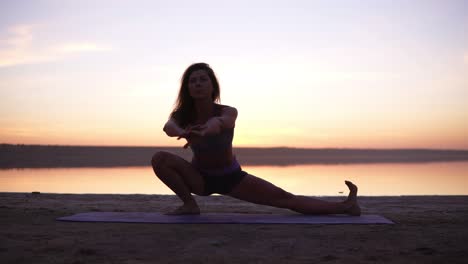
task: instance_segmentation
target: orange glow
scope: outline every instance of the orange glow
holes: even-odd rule
[[[382,195],[454,195],[467,193],[466,187],[468,183],[468,162],[450,162],[445,163],[393,164],[370,164],[348,165],[307,165],[280,167],[272,166],[258,167],[250,167],[244,166],[243,169],[254,175],[261,177],[285,189],[298,194],[311,195],[337,195],[341,192],[347,194],[347,188],[343,181],[349,180],[357,184],[361,195],[377,196]]]
[[[466,138],[468,131],[449,131],[445,134],[439,134],[429,131],[424,134],[423,132],[417,133],[405,134],[401,131],[393,135],[383,136],[376,134],[366,134],[363,130],[360,135],[349,133],[345,135],[339,135],[331,133],[328,135],[306,135],[277,133],[274,131],[269,135],[263,136],[237,131],[233,143],[234,147],[286,147],[309,148],[420,148],[447,149],[468,149],[468,142]],[[15,130],[11,129],[5,133],[5,129],[0,132],[1,143],[18,144],[63,145],[116,146],[183,146],[183,141],[178,141],[174,138],[170,138],[162,134],[158,135],[152,134],[145,131],[139,133],[132,131],[126,135],[121,131],[117,133],[113,130],[107,131],[91,131],[63,133],[57,131],[54,133],[37,130]]]
[[[129,1],[119,1],[110,9],[107,1],[94,1],[92,7],[95,12],[85,12],[90,9],[88,1],[46,1],[36,5],[20,1],[11,1],[1,7],[8,15],[8,23],[0,24],[0,143],[58,145],[139,146],[182,146],[183,142],[167,137],[162,130],[178,94],[181,76],[186,68],[196,61],[210,64],[220,81],[222,104],[237,107],[239,114],[234,145],[241,147],[367,148],[423,148],[468,149],[468,88],[468,40],[465,36],[468,17],[461,11],[466,9],[465,1],[407,1],[401,6],[390,1],[376,5],[360,1],[347,1],[338,8],[329,1],[298,1],[292,9],[288,1],[272,1],[267,5],[257,1],[232,1],[219,5],[212,1],[201,3],[189,1],[181,8],[177,1],[167,1],[163,6],[157,1],[144,1],[144,8]]]
[[[243,166],[242,168],[249,173],[264,179],[286,190],[296,194],[308,195],[345,196],[348,192],[343,180],[351,180],[359,186],[359,194],[366,196],[397,195],[468,195],[468,162],[442,162],[440,163],[385,164],[335,165],[306,165],[281,167],[277,166]],[[172,194],[171,190],[160,181],[154,174],[151,167],[125,167],[121,168],[88,168],[0,170],[0,192],[28,192],[37,191],[51,193],[98,193],[145,194]]]

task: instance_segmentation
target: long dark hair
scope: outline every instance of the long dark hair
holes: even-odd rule
[[[193,99],[190,95],[188,87],[190,75],[195,71],[200,70],[204,70],[210,78],[213,88],[212,98],[213,102],[220,102],[220,89],[219,84],[214,72],[207,63],[194,63],[187,68],[184,73],[181,79],[181,84],[178,96],[176,101],[174,105],[174,109],[170,115],[170,118],[174,118],[181,127],[184,128],[194,119],[194,103]]]

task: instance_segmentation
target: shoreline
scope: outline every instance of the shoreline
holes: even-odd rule
[[[0,198],[3,195],[62,195],[91,196],[158,196],[164,196],[177,198],[175,194],[161,194],[153,193],[155,194],[139,193],[75,193],[43,192],[38,191],[24,192],[16,192],[0,191]],[[431,194],[423,195],[418,194],[414,195],[358,195],[359,198],[369,199],[376,198],[398,198],[402,197],[419,198],[432,197],[430,198],[441,197],[451,197],[468,198],[468,194]],[[316,197],[320,197],[332,199],[341,199],[347,197],[347,195],[343,194],[341,195],[305,195],[303,196]],[[217,196],[226,196],[219,194],[213,194],[208,197]],[[193,196],[198,197],[203,197],[205,196],[200,196],[193,194]]]
[[[468,255],[466,244],[468,240],[468,208],[468,196],[412,196],[358,197],[363,214],[379,214],[393,221],[396,225],[288,225],[236,224],[142,224],[120,223],[86,223],[58,222],[55,218],[82,212],[97,211],[133,211],[160,212],[169,211],[181,203],[175,195],[117,194],[101,194],[7,193],[1,192],[0,197],[0,242],[0,257],[4,263],[205,263],[286,263],[344,262],[359,263],[367,262],[392,263],[463,263]],[[194,196],[203,212],[268,213],[281,214],[294,212],[283,209],[247,203],[227,196],[212,196],[206,197]],[[320,198],[331,201],[340,200],[344,197],[330,196]]]
[[[151,158],[157,151],[166,151],[182,157],[188,161],[192,160],[192,151],[179,147],[103,147],[67,146],[20,145],[0,144],[0,169],[19,168],[57,168],[80,167],[118,167],[141,166],[151,166]],[[400,163],[458,162],[468,161],[468,150],[444,150],[422,149],[313,149],[287,148],[240,148],[234,147],[233,152],[240,164],[247,166],[284,166],[314,164],[327,164],[331,165],[344,164]]]

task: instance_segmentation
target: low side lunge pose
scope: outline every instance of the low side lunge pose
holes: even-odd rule
[[[232,150],[232,143],[237,112],[236,108],[219,104],[220,92],[218,81],[212,69],[206,63],[197,63],[188,67],[182,77],[180,89],[175,107],[163,129],[168,136],[186,139],[187,143],[183,148],[190,147],[193,153],[193,158],[191,162],[171,153],[162,151],[155,153],[151,160],[153,169],[158,178],[172,190],[183,201],[183,205],[168,214],[199,214],[200,210],[192,194],[205,196],[217,193],[258,204],[290,209],[303,214],[346,214],[359,216],[361,211],[357,201],[357,186],[348,181],[344,181],[350,190],[347,200],[339,202],[330,202],[309,197],[292,194],[262,179],[243,171]]]

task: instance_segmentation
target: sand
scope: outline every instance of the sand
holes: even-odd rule
[[[83,223],[54,221],[57,217],[92,211],[167,211],[179,204],[177,197],[168,195],[92,195],[62,194],[0,193],[0,259],[2,263],[211,263],[421,263],[465,263],[468,256],[468,196],[359,197],[364,214],[380,214],[394,221],[397,225],[281,225],[199,224],[184,225],[172,224]],[[196,197],[203,212],[285,213],[290,211],[247,203],[223,196]],[[326,200],[338,200],[338,197],[325,197]]]

